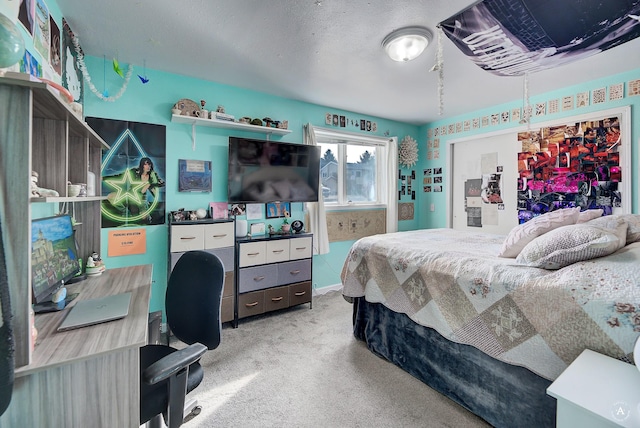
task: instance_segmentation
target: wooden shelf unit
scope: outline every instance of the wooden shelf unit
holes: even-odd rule
[[[100,185],[96,183],[96,197],[67,197],[67,183],[87,183],[88,169],[99,178],[102,150],[110,148],[105,141],[78,116],[56,90],[45,83],[22,78],[0,77],[0,168],[3,172],[4,187],[8,192],[0,194],[0,214],[12,308],[14,313],[15,365],[17,369],[31,362],[31,332],[29,318],[31,303],[31,262],[30,258],[31,234],[31,203],[73,203],[73,215],[83,224],[76,229],[76,236],[80,252],[79,256],[84,258],[100,247]],[[60,197],[30,198],[31,173],[32,169],[39,173],[38,186],[58,191]]]

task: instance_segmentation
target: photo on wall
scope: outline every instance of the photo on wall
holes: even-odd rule
[[[179,192],[212,192],[212,163],[211,161],[179,159],[178,164],[178,182],[179,180],[178,187]]]
[[[289,202],[274,202],[266,204],[266,218],[272,218],[289,217],[291,211]]]
[[[103,154],[101,172],[102,181],[101,185],[102,195],[108,198],[101,203],[102,228],[129,226],[156,225],[165,223],[165,200],[166,152],[166,127],[161,125],[88,117],[85,121],[112,147]]]

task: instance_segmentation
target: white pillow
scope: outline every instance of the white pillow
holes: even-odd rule
[[[604,211],[603,209],[591,209],[589,210],[581,211],[578,218],[577,222],[578,224],[587,222],[593,219],[601,217]]]
[[[536,238],[558,227],[575,224],[579,218],[580,208],[570,208],[557,210],[535,217],[527,222],[514,227],[507,236],[505,240],[498,256],[503,257],[512,258],[516,257],[525,246]]]
[[[608,222],[612,219],[620,219],[628,224],[626,242],[627,245],[636,242],[640,242],[640,215],[636,214],[617,214],[613,215],[605,216],[589,221],[589,224],[607,227]]]
[[[564,226],[551,231],[537,238],[528,244],[520,253],[516,259],[516,262],[527,266],[548,269],[559,269],[579,261],[587,260],[608,255],[625,246],[626,238],[627,222],[619,221],[615,227],[611,229],[592,225],[587,223]]]

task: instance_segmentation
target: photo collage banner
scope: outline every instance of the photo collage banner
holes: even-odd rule
[[[538,215],[561,208],[580,207],[584,210],[589,209],[603,209],[606,216],[622,205],[621,185],[623,176],[620,160],[620,152],[622,139],[619,117],[609,117],[598,120],[585,121],[573,124],[548,127],[519,133],[518,140],[522,147],[518,157],[518,223],[523,223]]]

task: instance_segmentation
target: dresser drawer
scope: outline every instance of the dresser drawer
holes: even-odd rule
[[[294,284],[289,286],[289,306],[294,306],[300,304],[307,303],[311,302],[312,296],[312,290],[310,281],[306,281],[298,284]]]
[[[202,225],[185,225],[181,226],[171,226],[171,237],[170,250],[172,253],[177,252],[184,252],[192,250],[200,250],[204,249],[204,229]]]
[[[276,287],[264,290],[264,298],[265,312],[267,312],[287,308],[289,305],[289,287],[285,286],[286,287]]]
[[[223,247],[225,248],[220,248],[208,250],[203,250],[211,253],[216,255],[221,261],[224,267],[225,272],[234,271],[235,260],[234,247]]]
[[[209,252],[217,256],[221,261],[223,265],[225,272],[234,272],[234,247],[229,247],[225,248],[211,250],[199,250]],[[171,267],[170,265],[171,272],[178,260],[185,252],[170,253]]]
[[[223,223],[207,224],[203,225],[204,245],[204,249],[211,249],[225,247],[234,247],[234,222],[225,222]]]
[[[254,242],[244,243],[240,244],[239,255],[239,267],[251,266],[258,265],[266,263],[266,241],[260,241],[258,242]]]
[[[266,265],[256,267],[244,268],[239,270],[238,283],[238,292],[243,293],[272,287],[277,285],[277,265]]]
[[[268,241],[266,247],[266,263],[274,263],[281,262],[289,260],[289,244],[288,240],[284,239],[282,240]]]
[[[311,279],[311,259],[304,259],[306,260],[301,260],[282,263],[278,265],[278,270],[277,285],[282,285],[309,280]]]
[[[301,238],[294,238],[289,240],[290,249],[289,250],[289,259],[294,260],[306,258],[310,258],[312,255],[312,237],[303,237]]]
[[[229,297],[225,297],[222,299],[221,312],[221,322],[229,322],[234,320],[234,297],[233,296]]]
[[[231,272],[225,272],[224,280],[223,297],[229,297],[234,295],[234,289],[235,285],[234,281],[235,275],[233,271],[229,271]]]
[[[246,293],[239,296],[238,305],[238,317],[241,318],[260,314],[264,313],[264,291],[255,291],[257,292]]]

